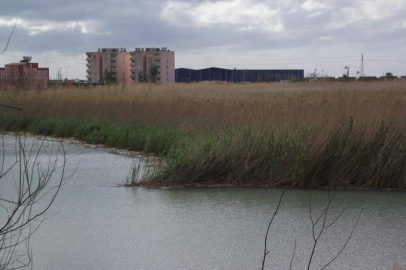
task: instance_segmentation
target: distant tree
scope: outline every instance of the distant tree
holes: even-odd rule
[[[117,81],[116,77],[115,76],[115,72],[111,71],[109,71],[106,69],[103,74],[103,82],[108,83],[116,83]]]
[[[394,77],[392,72],[386,72],[385,74],[385,78],[391,80],[393,80],[393,76]]]
[[[344,81],[349,81],[349,76],[347,74],[343,74],[342,79]]]
[[[143,83],[147,82],[146,75],[146,74],[141,71],[140,71],[138,75],[138,81],[139,83]]]
[[[149,69],[149,81],[153,83],[156,83],[157,82],[159,73],[158,68],[156,65],[151,65]]]

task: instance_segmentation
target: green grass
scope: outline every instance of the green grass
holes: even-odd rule
[[[151,124],[139,122],[128,124],[118,124],[111,122],[98,122],[82,120],[24,117],[20,122],[20,129],[36,134],[75,138],[91,144],[98,144],[156,155],[161,159],[155,174],[142,184],[148,186],[196,186],[219,185],[248,186],[336,187],[389,188],[404,189],[406,185],[406,136],[403,130],[394,123],[382,122],[379,128],[371,132],[367,125],[354,125],[354,119],[349,119],[345,125],[339,126],[320,137],[321,131],[304,127],[287,130],[260,130],[256,127],[236,127],[226,132],[210,130],[188,130],[178,126]],[[11,131],[17,129],[16,118],[4,115],[0,120],[0,130]]]

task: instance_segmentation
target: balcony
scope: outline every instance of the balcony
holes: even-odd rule
[[[91,75],[87,75],[86,78],[91,79],[93,77]]]
[[[89,63],[85,65],[88,67],[89,69],[92,65]]]
[[[89,69],[85,71],[89,74],[91,74],[91,70]]]

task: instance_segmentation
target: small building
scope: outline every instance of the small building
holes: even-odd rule
[[[31,57],[25,56],[22,61],[16,63],[12,63],[6,64],[4,68],[0,68],[0,87],[15,87],[28,89],[35,88],[49,88],[49,68],[40,68],[38,63],[31,62]]]
[[[151,68],[154,67],[157,69],[156,81],[162,83],[175,83],[175,52],[167,49],[166,46],[162,48],[137,48],[131,53],[131,78],[133,82],[140,82],[147,81]]]
[[[242,82],[270,82],[293,81],[300,81],[304,79],[304,69],[296,70],[261,70],[239,69],[226,69],[214,67],[210,68],[202,69],[198,70],[183,68],[177,68],[175,74],[176,82],[189,82],[212,81]]]

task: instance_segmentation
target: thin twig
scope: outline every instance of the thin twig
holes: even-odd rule
[[[357,219],[349,236],[344,245],[340,250],[336,256],[329,262],[321,268],[321,270],[325,269],[327,267],[337,259],[343,251],[348,244],[356,228],[360,218],[361,214],[363,210],[363,206],[362,205],[358,215]]]
[[[11,33],[10,34],[7,42],[6,45],[5,49],[1,52],[0,51],[0,55],[1,55],[7,50],[12,36],[15,30],[17,24],[17,20],[16,18],[14,26]]]
[[[290,268],[288,269],[292,270],[293,263],[296,251],[296,246],[297,242],[295,237],[295,240],[294,249],[290,264]]]
[[[282,193],[279,199],[278,205],[277,206],[269,223],[267,229],[265,237],[264,246],[264,250],[263,257],[262,266],[261,270],[263,270],[265,266],[265,263],[266,257],[269,253],[269,251],[267,251],[267,241],[271,225],[272,224],[275,217],[277,213],[280,208],[281,203],[284,195],[288,188],[285,188],[285,189]]]
[[[20,111],[23,109],[18,107],[2,104],[0,104],[1,107],[9,108],[14,109]]]

